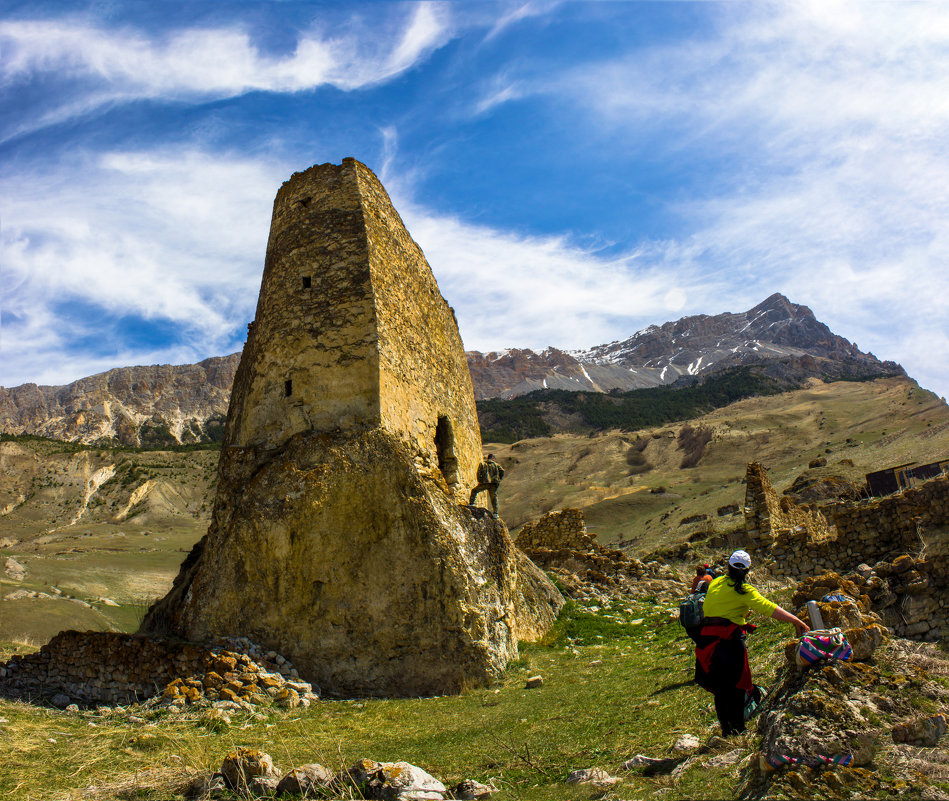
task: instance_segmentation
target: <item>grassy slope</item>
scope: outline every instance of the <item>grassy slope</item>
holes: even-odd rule
[[[829,464],[816,473],[833,473],[861,482],[865,473],[883,466],[913,461],[925,462],[949,454],[949,408],[907,380],[888,379],[864,383],[814,384],[810,389],[738,402],[692,421],[635,432],[609,432],[592,437],[564,435],[487,446],[500,457],[508,471],[500,494],[502,516],[512,530],[551,509],[576,506],[585,508],[588,527],[605,542],[623,541],[633,554],[646,553],[667,542],[681,540],[696,528],[679,522],[696,514],[708,514],[716,530],[740,526],[740,516],[717,517],[717,508],[744,502],[743,478],[748,460],[764,461],[778,490],[786,488],[814,457],[824,456]],[[148,601],[166,592],[186,551],[206,531],[217,457],[214,451],[179,452],[83,449],[45,441],[0,444],[0,505],[15,505],[2,519],[0,537],[15,540],[0,556],[15,558],[28,569],[24,580],[16,583],[0,571],[0,598],[20,588],[53,594],[51,587],[93,604],[93,610],[69,601],[0,601],[0,638],[44,641],[61,628],[133,629]],[[681,469],[684,452],[676,436],[685,425],[710,429],[714,434],[696,468]],[[97,491],[77,524],[70,524],[80,507],[87,475],[106,465],[116,466],[116,476]],[[149,481],[146,493],[121,522],[111,518],[128,507],[133,493]],[[630,451],[644,444],[641,455],[649,467],[630,465]],[[119,607],[105,606],[98,598],[111,598]]]
[[[619,764],[638,753],[664,757],[679,734],[690,732],[706,740],[715,720],[709,696],[691,684],[692,645],[666,609],[641,601],[634,605],[592,610],[573,607],[550,636],[551,644],[523,646],[520,660],[512,664],[498,686],[441,698],[320,702],[307,712],[273,712],[263,720],[235,720],[235,726],[223,732],[210,732],[197,723],[157,717],[150,726],[129,724],[122,719],[70,714],[0,700],[1,728],[9,745],[0,769],[0,793],[26,799],[72,797],[70,791],[94,785],[119,787],[140,771],[139,783],[154,783],[153,790],[129,796],[106,790],[99,798],[170,798],[173,790],[163,783],[161,769],[216,770],[226,752],[236,745],[263,748],[283,770],[316,760],[337,770],[363,756],[382,761],[407,760],[449,783],[468,778],[497,783],[500,799],[591,799],[602,792],[564,783],[571,770],[599,766],[617,775]],[[670,778],[625,774],[622,797],[643,797],[666,785],[672,788],[665,798],[733,798],[738,781],[734,768],[692,771],[673,787]],[[770,621],[753,636],[753,670],[762,682],[774,673],[774,656],[789,630]],[[524,679],[537,673],[544,677],[544,687],[526,691]],[[51,760],[59,766],[53,774],[47,770]]]
[[[748,461],[759,460],[769,468],[773,484],[782,491],[819,456],[828,461],[816,474],[835,474],[862,483],[867,472],[894,464],[931,461],[949,454],[949,407],[904,379],[886,379],[864,383],[813,384],[810,388],[771,397],[744,400],[688,422],[693,427],[709,428],[714,434],[697,466],[681,469],[684,453],[676,438],[685,423],[628,433],[610,432],[591,437],[565,435],[485,446],[499,456],[507,471],[500,495],[503,516],[512,529],[548,510],[572,506],[584,507],[589,528],[604,542],[630,542],[632,552],[646,552],[667,541],[684,538],[690,529],[679,525],[683,518],[706,513],[719,528],[740,526],[740,517],[717,518],[717,508],[744,502],[743,478]],[[627,463],[630,450],[639,438],[649,439],[642,453],[651,468],[647,471]]]
[[[321,703],[305,713],[272,713],[264,720],[239,720],[229,730],[211,733],[196,723],[159,718],[144,726],[119,718],[77,716],[0,700],[0,732],[9,746],[0,768],[0,794],[23,799],[79,797],[81,787],[111,785],[99,798],[170,798],[168,779],[187,769],[214,769],[234,744],[264,748],[283,769],[318,760],[336,769],[364,756],[379,760],[407,760],[446,780],[495,778],[502,799],[588,799],[601,791],[562,784],[571,769],[599,766],[615,772],[620,762],[637,753],[663,757],[680,732],[708,736],[715,719],[708,696],[690,684],[692,650],[667,609],[640,601],[630,608],[573,613],[552,636],[552,645],[527,646],[500,686],[448,698]],[[532,440],[494,448],[510,469],[502,489],[502,512],[511,525],[563,505],[585,506],[589,523],[606,540],[633,539],[635,552],[684,535],[681,518],[742,500],[745,462],[758,458],[770,466],[775,484],[782,489],[817,455],[826,455],[829,470],[857,479],[880,465],[929,460],[949,453],[949,410],[907,382],[888,380],[870,383],[821,385],[784,396],[744,401],[690,423],[712,427],[715,435],[698,467],[682,470],[675,425],[639,433]],[[50,447],[35,470],[46,488],[4,521],[3,534],[20,540],[1,555],[14,556],[28,568],[23,583],[3,579],[0,595],[24,586],[49,591],[51,586],[89,601],[106,595],[122,606],[86,608],[69,601],[0,602],[0,640],[30,634],[38,643],[63,626],[132,629],[148,597],[167,587],[185,551],[206,526],[206,501],[193,494],[190,508],[150,507],[123,523],[108,523],[108,513],[126,502],[133,485],[105,487],[103,507],[77,525],[54,531],[44,514],[70,504],[69,479],[77,469],[71,455]],[[668,787],[665,798],[732,798],[740,779],[735,768],[689,770],[679,781],[629,774],[618,797],[642,797]],[[208,485],[213,455],[201,454],[124,454],[157,477],[162,470],[181,486]],[[750,641],[753,669],[760,683],[774,673],[787,628],[768,622]],[[653,469],[641,474],[627,462],[629,449],[641,435],[650,437],[643,452]],[[545,687],[527,692],[523,679],[540,672]],[[154,789],[126,795],[120,788],[138,783]],[[716,525],[735,525],[733,518],[716,519]]]

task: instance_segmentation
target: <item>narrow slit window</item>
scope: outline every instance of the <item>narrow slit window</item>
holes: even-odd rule
[[[311,288],[311,276],[303,276],[302,279],[302,283],[303,289],[307,289]]]
[[[284,387],[285,393],[285,397],[290,397],[292,394],[292,379],[286,379]]]

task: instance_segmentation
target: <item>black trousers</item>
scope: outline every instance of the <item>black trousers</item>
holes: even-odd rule
[[[722,736],[726,737],[745,732],[744,708],[746,697],[746,691],[740,688],[731,688],[729,689],[722,689],[714,693],[714,702],[716,714],[722,729]]]
[[[713,694],[716,714],[725,737],[745,732],[744,708],[746,697],[746,690],[738,686],[744,669],[746,657],[745,644],[741,637],[736,636],[732,638],[715,641],[709,671],[704,671],[697,658],[695,676],[697,684]],[[710,642],[700,632],[697,643],[701,647]]]

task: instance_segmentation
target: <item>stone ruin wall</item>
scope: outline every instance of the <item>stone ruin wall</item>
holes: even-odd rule
[[[744,508],[745,530],[753,545],[761,545],[798,550],[795,546],[805,542],[825,541],[830,535],[830,527],[824,515],[818,510],[805,506],[798,506],[786,498],[780,498],[771,483],[766,468],[760,463],[755,462],[748,465],[746,476],[746,495]]]
[[[292,675],[287,662],[287,670],[259,659],[265,668],[245,655],[227,650],[155,637],[95,631],[65,631],[58,634],[38,651],[24,656],[16,654],[4,665],[0,665],[0,690],[5,696],[26,699],[49,698],[59,694],[67,695],[70,701],[85,704],[124,704],[139,703],[160,693],[173,694],[167,687],[181,685],[183,677],[202,677],[203,682],[189,681],[201,685],[202,695],[218,700],[228,698],[227,686],[242,686],[241,677],[255,676],[257,689],[263,683],[283,689],[287,682],[303,688],[304,683],[276,677],[282,672]],[[238,699],[232,690],[230,697]]]
[[[481,442],[472,384],[455,315],[440,293],[424,254],[408,233],[381,183],[368,167],[349,157],[341,165],[323,164],[295,174],[278,190],[256,317],[250,327],[245,352],[235,380],[222,459],[237,478],[245,474],[244,461],[259,462],[297,433],[381,426],[405,441],[420,458],[420,467],[445,478],[458,500],[464,500],[481,458]],[[238,453],[237,448],[249,448],[262,453]]]
[[[356,174],[363,203],[378,330],[381,419],[384,427],[407,438],[415,452],[426,456],[430,468],[439,468],[460,501],[467,501],[466,491],[476,482],[476,469],[481,460],[481,441],[472,381],[454,312],[442,296],[423,253],[409,233],[381,183],[368,168],[357,162]]]
[[[775,572],[792,577],[808,576],[833,571],[844,575],[862,564],[872,566],[873,574],[885,585],[875,600],[875,607],[898,636],[949,640],[949,478],[940,477],[896,495],[864,502],[849,502],[830,507],[831,526],[819,511],[795,504],[788,498],[779,498],[770,483],[765,469],[758,462],[748,466],[745,516],[751,548],[766,552],[765,559],[773,563]]]
[[[568,508],[560,511],[548,513],[538,520],[524,524],[518,533],[515,543],[525,552],[539,548],[554,549],[570,548],[581,550],[592,549],[596,544],[596,539],[586,531],[583,512],[579,509]]]
[[[380,418],[378,383],[377,332],[361,202],[356,188],[355,169],[351,162],[340,167],[327,163],[293,175],[277,192],[257,308],[235,379],[229,410],[225,446],[267,450],[279,447],[295,433],[377,425]]]
[[[922,548],[928,533],[934,529],[949,527],[949,477],[939,477],[899,494],[858,504],[841,506],[834,510],[833,518],[837,531],[837,541],[841,550],[848,555],[867,554],[864,559],[881,559],[897,553],[916,552]]]

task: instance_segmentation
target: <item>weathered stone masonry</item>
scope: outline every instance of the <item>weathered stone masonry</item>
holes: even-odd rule
[[[868,501],[839,503],[827,507],[832,526],[820,511],[777,496],[762,465],[755,463],[748,466],[745,513],[749,541],[782,575],[801,576],[833,572],[846,574],[864,563],[863,573],[850,572],[851,580],[867,583],[874,608],[897,636],[949,640],[949,478],[940,477],[896,495]]]
[[[209,706],[213,703],[240,708],[240,704],[273,702],[286,706],[298,706],[302,699],[315,699],[311,685],[295,679],[297,673],[281,656],[270,655],[284,664],[270,664],[261,653],[254,658],[221,646],[208,647],[156,637],[144,637],[119,633],[66,631],[59,634],[38,651],[25,656],[15,655],[0,670],[0,690],[5,696],[35,701],[66,696],[66,701],[87,705],[140,703],[161,694],[164,704],[182,707],[187,704]],[[250,642],[234,644],[259,651]]]

